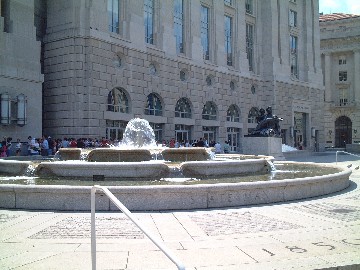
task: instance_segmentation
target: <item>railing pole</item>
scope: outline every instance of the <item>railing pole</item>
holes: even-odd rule
[[[345,151],[336,151],[336,165],[338,161],[338,153],[340,153],[341,152],[346,154],[349,155],[357,157],[360,157],[360,155],[353,154]]]
[[[91,250],[92,266],[92,270],[96,270],[96,231],[95,220],[96,222],[95,213],[95,195],[97,187],[95,185],[91,190]]]
[[[103,191],[108,197],[127,217],[147,236],[166,256],[176,265],[179,270],[185,270],[185,267],[177,258],[162,242],[158,240],[149,233],[140,223],[133,215],[114,195],[105,187],[94,185],[91,190],[91,244],[92,266],[92,270],[96,270],[96,240],[95,217],[95,193],[97,189]]]
[[[128,209],[105,187],[100,187],[102,190],[109,198],[126,216],[144,233],[161,251],[177,266],[179,270],[184,270],[185,268],[184,266],[168,248],[149,233],[146,228],[144,228]]]

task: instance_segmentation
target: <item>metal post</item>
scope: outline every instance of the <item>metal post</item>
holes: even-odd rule
[[[166,256],[176,265],[179,270],[185,270],[185,267],[178,259],[162,242],[151,235],[140,223],[126,207],[105,187],[103,187],[96,185],[91,188],[91,246],[92,266],[92,270],[96,270],[96,239],[95,216],[95,196],[96,190],[100,190],[104,192],[108,197],[127,217],[147,236]]]
[[[149,233],[139,222],[133,215],[106,187],[99,187],[120,210],[145,234],[169,259],[177,266],[179,270],[183,270],[186,268],[169,249],[163,244]]]
[[[96,270],[96,232],[95,219],[96,221],[95,214],[95,195],[97,187],[95,185],[91,190],[91,250],[92,266],[92,270]]]

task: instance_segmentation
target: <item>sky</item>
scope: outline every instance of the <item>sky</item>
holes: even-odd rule
[[[360,0],[319,0],[319,13],[323,12],[324,14],[339,13],[353,14],[360,15]]]

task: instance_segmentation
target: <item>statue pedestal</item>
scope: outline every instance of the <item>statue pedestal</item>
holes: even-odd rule
[[[285,160],[285,158],[282,152],[282,139],[277,137],[245,137],[244,136],[242,145],[243,147],[243,153],[245,154],[264,155],[268,156],[272,156],[277,160]]]

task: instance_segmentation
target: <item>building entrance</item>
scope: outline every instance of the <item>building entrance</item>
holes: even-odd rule
[[[123,121],[111,120],[107,120],[106,123],[106,139],[110,140],[115,141],[115,140],[120,141],[123,139],[123,135],[126,128],[127,122]]]
[[[154,132],[155,137],[155,141],[159,143],[161,143],[163,138],[163,124],[153,123],[149,123],[149,124],[152,128]]]
[[[340,148],[345,148],[347,144],[351,144],[352,142],[352,124],[351,119],[345,116],[342,116],[335,120],[335,147]]]
[[[298,148],[298,149],[302,149],[307,146],[307,142],[306,133],[307,135],[306,128],[307,125],[306,120],[306,113],[298,112],[294,112],[294,140],[295,138],[294,146]]]
[[[203,127],[203,140],[206,141],[207,139],[208,144],[209,144],[214,141],[216,142],[216,127]]]
[[[191,131],[191,126],[189,126],[177,124],[176,126],[175,124],[175,136],[176,140],[180,143],[184,143],[188,140],[189,142],[191,139],[191,135],[190,137]]]
[[[228,137],[227,135],[228,144],[230,145],[230,152],[237,152],[239,149],[239,139],[240,135],[239,128],[227,128]]]

